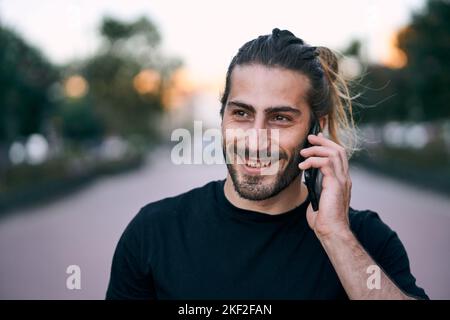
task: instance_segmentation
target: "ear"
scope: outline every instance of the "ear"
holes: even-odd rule
[[[327,116],[322,116],[319,120],[320,126],[323,132],[324,130],[324,129],[328,123],[328,116],[326,115]]]

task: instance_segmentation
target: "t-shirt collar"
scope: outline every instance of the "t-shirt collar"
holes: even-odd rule
[[[242,220],[266,222],[286,221],[299,216],[306,218],[306,210],[309,203],[309,199],[308,198],[302,203],[298,206],[286,212],[278,214],[269,214],[261,212],[249,210],[237,207],[230,202],[225,196],[224,189],[225,179],[217,181],[215,190],[215,194],[219,209],[227,213],[230,217],[234,217]]]

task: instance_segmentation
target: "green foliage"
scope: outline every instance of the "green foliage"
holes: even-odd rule
[[[98,114],[96,114],[88,100],[88,99],[75,100],[70,100],[61,106],[61,111],[60,109],[62,124],[62,133],[64,138],[77,142],[83,142],[98,139],[103,135],[103,122],[101,118]]]
[[[86,64],[84,71],[90,86],[90,94],[92,95],[93,107],[97,109],[104,119],[109,132],[114,132],[126,135],[130,133],[149,134],[151,131],[148,124],[151,117],[157,117],[162,110],[162,105],[158,95],[150,95],[140,96],[133,87],[133,78],[139,73],[140,69],[139,64],[111,54],[104,55],[95,57]]]
[[[441,0],[429,0],[424,11],[413,16],[412,23],[400,33],[398,38],[399,46],[406,54],[408,59],[408,63],[405,71],[409,80],[409,88],[421,109],[425,120],[432,120],[444,118],[450,118],[450,109],[447,104],[450,99],[450,10],[450,2]]]
[[[363,107],[358,115],[360,122],[369,122],[382,123],[387,121],[420,120],[422,117],[421,110],[414,101],[408,88],[408,80],[405,73],[399,70],[389,68],[377,65],[372,65],[367,68],[366,74],[359,85],[356,86],[358,91],[364,93],[356,100],[358,105],[362,105]]]
[[[26,136],[32,133],[39,132],[43,132],[48,116],[53,112],[54,106],[50,99],[48,94],[50,86],[57,81],[58,73],[56,69],[42,56],[38,50],[25,43],[21,38],[12,31],[4,27],[0,26],[0,143],[7,143],[12,141],[19,136]]]
[[[146,18],[141,18],[129,23],[123,22],[110,17],[105,17],[100,28],[105,41],[103,49],[96,55],[87,61],[82,68],[82,72],[86,77],[88,81],[92,98],[93,106],[103,118],[108,132],[112,132],[124,135],[139,134],[150,138],[155,136],[157,131],[155,127],[163,110],[162,99],[162,92],[165,79],[172,72],[173,60],[166,58],[159,53],[159,46],[161,38],[159,32],[154,24]],[[137,92],[133,84],[134,79],[140,71],[147,68],[153,70],[161,75],[161,80],[158,88],[153,92],[143,94]]]
[[[109,41],[112,46],[115,43],[120,40],[128,40],[133,37],[140,36],[144,38],[148,45],[155,47],[160,44],[161,37],[157,28],[151,21],[144,17],[142,17],[131,23],[128,23],[120,21],[111,17],[105,17],[100,28],[102,36]]]
[[[344,49],[343,54],[347,55],[352,56],[360,57],[361,49],[361,41],[357,40],[352,40],[345,50]]]

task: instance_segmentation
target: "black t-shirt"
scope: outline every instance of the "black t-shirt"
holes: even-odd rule
[[[273,215],[237,208],[227,200],[224,194],[224,180],[212,182],[175,197],[167,198],[144,206],[129,224],[119,241],[113,259],[110,280],[106,299],[349,299],[346,294],[328,257],[316,236],[307,224],[306,217],[307,200],[295,209],[281,214]],[[415,285],[415,279],[410,271],[407,254],[396,233],[383,223],[374,211],[358,211],[350,208],[349,216],[352,231],[365,249],[378,264],[405,293],[421,298],[428,298],[424,290]]]

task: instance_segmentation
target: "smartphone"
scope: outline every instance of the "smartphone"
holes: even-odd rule
[[[304,171],[305,184],[306,184],[308,191],[308,196],[312,206],[313,210],[316,211],[319,209],[319,203],[322,187],[322,180],[323,176],[318,168],[309,168]],[[321,131],[319,122],[316,120],[314,120],[308,135],[311,134],[317,135]],[[305,143],[303,148],[307,148],[313,145],[306,139]]]

